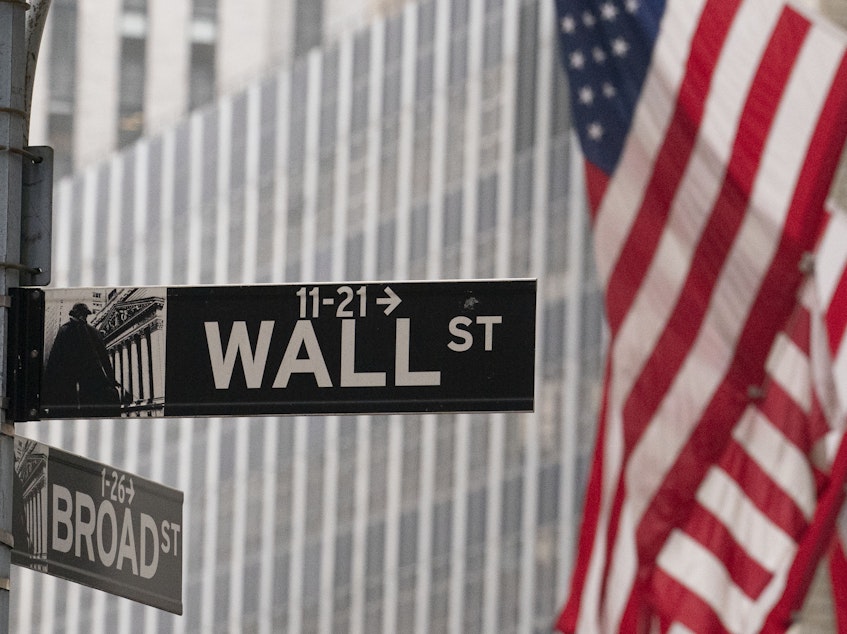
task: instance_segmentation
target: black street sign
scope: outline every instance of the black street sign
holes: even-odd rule
[[[534,385],[536,285],[534,280],[457,281],[235,286],[98,288],[92,289],[13,289],[12,328],[21,331],[11,340],[22,342],[10,361],[15,419],[137,416],[213,416],[533,410]]]
[[[182,615],[182,521],[183,493],[120,470],[17,436],[15,443],[14,517],[12,563],[43,572]]]

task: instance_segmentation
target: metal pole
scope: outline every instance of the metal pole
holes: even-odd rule
[[[28,144],[29,125],[36,67],[41,41],[49,10],[52,0],[30,0],[26,18],[26,40],[25,103],[26,121],[24,131],[24,143]]]
[[[21,0],[0,0],[0,263],[18,263],[20,256],[20,231],[22,172],[23,150],[27,115],[25,101],[26,49],[25,26],[27,3]],[[11,568],[14,459],[14,421],[8,419],[7,370],[8,330],[8,309],[0,309],[0,633],[8,633],[10,622]],[[13,268],[2,267],[0,271],[0,299],[4,300],[9,296],[8,288],[18,285],[18,271]],[[8,301],[2,301],[3,306],[8,307]]]

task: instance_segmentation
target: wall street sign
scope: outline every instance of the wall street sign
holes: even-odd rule
[[[15,479],[13,484],[14,546],[12,553],[13,563],[150,605],[177,614],[182,614],[182,521],[183,493],[111,467],[20,437],[15,438]]]
[[[536,283],[532,280],[459,281],[76,289],[13,289],[13,324],[24,341],[13,360],[11,394],[18,419],[138,416],[230,416],[276,414],[337,414],[467,411],[527,411],[533,408],[535,352]]]

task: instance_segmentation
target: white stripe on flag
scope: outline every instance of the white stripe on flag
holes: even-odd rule
[[[737,632],[745,631],[745,617],[754,611],[755,605],[735,584],[721,561],[710,551],[681,531],[673,530],[657,561],[659,567],[710,605],[730,631]]]
[[[815,283],[816,293],[822,306],[829,306],[844,272],[844,264],[847,259],[847,240],[843,240],[847,232],[847,210],[830,204],[831,216],[826,230],[823,235],[816,251],[815,268]]]
[[[847,233],[847,211],[838,208],[834,208],[823,236],[816,252],[815,265],[815,289],[825,314],[830,309],[835,292],[841,280],[847,265],[847,242],[844,238]],[[825,348],[831,356],[832,387],[837,395],[837,400],[824,401],[832,411],[827,412],[833,420],[841,420],[847,413],[847,344],[847,335],[841,339],[838,349],[834,351],[829,351],[829,341],[826,341]],[[819,375],[824,369],[815,368]],[[833,310],[844,310],[840,307],[833,307]],[[817,332],[818,335],[824,338],[824,333]]]
[[[805,38],[779,106],[772,129],[780,132],[769,136],[761,171],[753,197],[755,208],[766,213],[776,205],[783,205],[793,192],[822,109],[836,73],[840,66],[844,48],[843,42],[836,42],[823,29],[811,29]]]
[[[797,345],[782,331],[776,338],[773,349],[766,364],[766,369],[769,374],[807,415],[811,409],[811,388],[810,363],[807,354],[796,346]]]
[[[814,511],[816,495],[814,484],[814,476],[806,455],[773,426],[767,418],[755,408],[748,408],[747,412],[733,432],[733,436],[744,449],[747,454],[764,470],[768,477],[788,495],[803,513],[807,520],[811,520]]]
[[[636,139],[632,134],[625,146],[616,171],[627,175],[626,179],[612,179],[597,214],[594,231],[595,251],[601,285],[605,287],[611,270],[628,235],[639,208],[646,187],[653,175],[652,169],[662,144],[676,104],[675,100],[686,69],[678,60],[688,58],[691,42],[706,0],[668,0],[662,24],[662,32],[656,43],[654,59],[661,60],[662,74],[655,72],[658,65],[653,63],[642,88],[642,98],[637,105],[631,129],[640,131]]]
[[[696,495],[700,504],[719,519],[743,549],[765,569],[773,572],[796,552],[796,545],[793,539],[772,522],[747,496],[743,488],[723,470],[717,467],[712,467]]]

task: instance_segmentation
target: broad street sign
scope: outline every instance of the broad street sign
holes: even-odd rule
[[[12,559],[13,563],[150,605],[177,614],[182,614],[182,521],[183,493],[111,467],[17,436],[15,442],[15,479],[13,484],[14,544]]]
[[[341,414],[466,411],[527,411],[533,408],[534,385],[536,284],[534,280],[459,281],[229,286],[60,289],[13,288],[12,327],[21,343],[12,364],[10,392],[16,419],[140,416],[228,416],[278,414]]]

